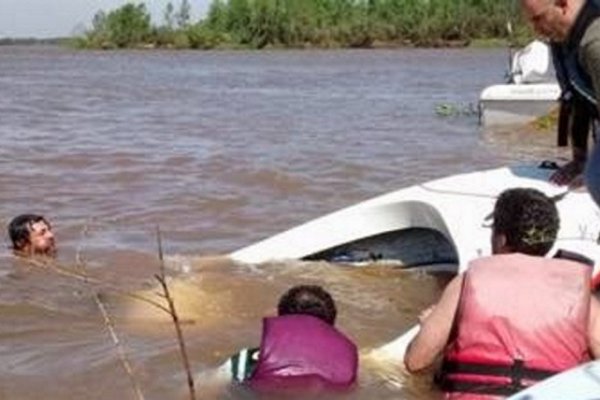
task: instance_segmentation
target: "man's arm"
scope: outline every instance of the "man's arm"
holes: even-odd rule
[[[572,161],[568,163],[557,171],[550,177],[550,181],[558,185],[566,185],[577,186],[581,184],[581,179],[577,180],[584,169],[588,152],[588,147],[589,133],[592,117],[587,105],[574,98],[575,103],[572,106],[571,114],[566,125],[571,140],[572,152]],[[590,25],[586,31],[579,45],[579,62],[590,77],[592,81],[592,85],[596,99],[600,100],[600,17]],[[597,101],[597,105],[600,113],[600,101]]]
[[[571,104],[568,111],[569,115],[565,117],[567,120],[564,126],[560,126],[559,129],[566,129],[571,142],[572,156],[572,160],[551,175],[549,181],[557,185],[571,185],[575,187],[579,186],[583,183],[575,181],[583,173],[587,157],[589,133],[591,125],[591,117],[587,106],[579,100],[575,98],[570,100]]]
[[[426,368],[432,364],[436,358],[443,350],[447,343],[450,333],[458,305],[460,297],[463,279],[463,275],[459,275],[450,282],[445,289],[439,301],[428,316],[427,315],[421,323],[421,329],[417,335],[410,343],[405,354],[404,361],[406,367],[409,372],[417,372]]]
[[[587,29],[582,39],[579,47],[580,55],[579,60],[585,70],[591,78],[595,94],[596,99],[600,100],[600,18],[594,21]],[[600,101],[596,101],[599,108],[599,115],[600,113]]]

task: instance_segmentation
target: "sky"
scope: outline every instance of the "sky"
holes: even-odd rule
[[[83,29],[90,27],[93,16],[98,10],[110,11],[132,1],[128,0],[0,0],[0,37],[14,37],[18,38],[29,37],[43,38],[67,36],[81,33]],[[164,10],[169,0],[132,0],[137,3],[144,2],[151,13],[153,23],[161,24]],[[204,15],[211,0],[189,0],[192,8],[192,16],[194,20]],[[181,0],[171,0],[176,10]]]

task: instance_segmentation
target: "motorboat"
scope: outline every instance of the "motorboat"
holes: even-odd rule
[[[550,47],[537,39],[521,50],[516,52],[512,58],[511,66],[507,82],[486,87],[480,94],[479,105],[480,120],[483,125],[488,127],[502,125],[523,124],[531,122],[538,118],[551,113],[557,106],[561,91],[555,77]]]
[[[561,92],[557,83],[539,83],[535,84],[500,84],[487,87],[482,91],[479,101],[481,124],[488,127],[503,125],[513,125],[530,123],[543,116],[551,113],[558,105],[558,100]]]

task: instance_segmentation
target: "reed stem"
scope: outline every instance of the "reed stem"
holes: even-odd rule
[[[145,400],[140,384],[136,378],[130,363],[127,357],[126,351],[119,338],[116,331],[114,322],[110,316],[98,292],[94,291],[93,294],[94,300],[103,318],[106,327],[110,335],[117,352],[119,360],[122,366],[129,378],[134,391],[138,400]],[[89,283],[87,275],[85,262],[81,256],[82,244],[81,244],[88,231],[88,226],[86,222],[83,228],[80,237],[80,241],[77,248],[76,255],[76,264],[81,272],[83,278],[86,283]]]
[[[196,400],[195,386],[192,372],[191,371],[189,359],[187,352],[183,334],[178,314],[177,314],[174,302],[169,290],[166,280],[166,275],[160,227],[158,225],[156,229],[157,235],[157,241],[158,253],[160,264],[160,274],[155,275],[155,277],[163,289],[164,296],[168,303],[168,307],[175,327],[178,342],[183,364],[187,377],[187,382],[190,396],[190,400]]]

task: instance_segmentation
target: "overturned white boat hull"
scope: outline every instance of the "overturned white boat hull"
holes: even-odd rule
[[[488,87],[482,91],[479,102],[480,118],[482,125],[490,127],[493,126],[505,125],[524,124],[532,122],[538,118],[548,114],[558,106],[558,101],[561,92],[558,83],[536,83],[534,84],[507,84],[495,85]]]
[[[388,233],[417,228],[423,228],[437,232],[447,240],[455,252],[459,271],[465,270],[469,261],[477,257],[490,254],[490,225],[486,218],[491,212],[498,194],[510,187],[530,187],[538,189],[553,197],[566,190],[550,184],[547,179],[551,171],[531,166],[519,166],[458,175],[417,185],[377,197],[314,220],[234,252],[229,256],[237,261],[247,263],[261,263],[270,261],[292,259],[305,259],[346,244]],[[557,204],[561,218],[561,225],[557,247],[585,253],[591,258],[600,260],[600,252],[595,242],[600,231],[600,212],[586,192],[568,194]]]

